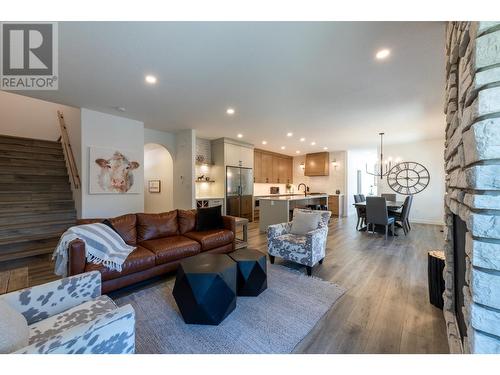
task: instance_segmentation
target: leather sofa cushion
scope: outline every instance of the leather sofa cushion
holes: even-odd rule
[[[199,243],[184,236],[171,236],[163,238],[145,241],[141,242],[141,246],[144,246],[156,255],[156,264],[159,265],[191,256],[200,253],[201,247]]]
[[[194,231],[196,227],[196,210],[185,210],[179,209],[178,212],[178,216],[179,234],[183,235],[184,234],[188,232]]]
[[[109,221],[115,230],[122,238],[128,245],[135,246],[137,243],[137,230],[136,228],[137,218],[136,214],[126,214],[113,218],[107,219]],[[87,219],[81,219],[77,220],[77,225],[80,225],[96,223],[102,223],[105,219],[101,218],[89,218]]]
[[[137,218],[136,214],[128,214],[109,219],[109,221],[117,232],[127,244],[134,246],[137,244],[137,230],[136,228]]]
[[[185,236],[194,240],[201,244],[201,251],[205,251],[232,243],[234,239],[234,234],[232,231],[224,229],[214,229],[212,230],[196,232],[195,231],[186,233]]]
[[[145,214],[141,213],[137,214],[137,238],[138,242],[146,241],[163,237],[174,236],[178,234],[177,210],[156,214]]]
[[[129,274],[145,270],[155,266],[155,255],[147,249],[141,246],[137,246],[135,250],[130,253],[122,266],[122,271],[120,272],[110,269],[100,264],[87,263],[85,267],[85,272],[96,270],[100,271],[101,277],[103,281],[117,278]]]

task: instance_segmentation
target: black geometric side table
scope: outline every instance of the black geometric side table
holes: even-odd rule
[[[237,290],[239,296],[257,296],[267,288],[267,269],[266,256],[262,253],[254,249],[241,249],[228,254],[237,264],[238,271],[237,280]]]
[[[237,270],[236,264],[229,256],[222,254],[202,254],[188,258],[181,262],[178,268],[173,292],[173,296],[186,324],[193,324],[218,325],[236,308]]]

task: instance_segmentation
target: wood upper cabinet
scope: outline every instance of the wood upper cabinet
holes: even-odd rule
[[[274,183],[285,184],[293,182],[293,158],[288,156],[274,153],[262,150],[254,149],[254,175],[256,183]]]
[[[329,176],[329,152],[320,152],[318,153],[314,153],[306,154],[305,168],[304,173],[305,176]]]
[[[271,154],[266,153],[262,153],[261,160],[262,165],[261,172],[261,179],[263,183],[272,183],[273,177],[273,158]]]
[[[254,182],[256,183],[260,183],[264,182],[264,180],[262,176],[262,154],[260,151],[256,150],[254,152]]]
[[[280,159],[280,158],[273,155],[272,158],[272,178],[270,182],[273,183],[280,183],[279,179]]]

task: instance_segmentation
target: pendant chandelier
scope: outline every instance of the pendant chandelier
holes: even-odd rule
[[[366,164],[366,172],[367,174],[379,177],[382,179],[389,174],[390,169],[391,171],[392,165],[392,161],[384,161],[383,152],[383,137],[385,133],[381,132],[380,134],[379,132],[380,138],[380,161],[374,164],[372,172],[368,170],[368,164]]]

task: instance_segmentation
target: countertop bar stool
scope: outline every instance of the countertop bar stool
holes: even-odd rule
[[[375,232],[375,225],[385,225],[385,240],[387,240],[388,234],[388,228],[391,224],[392,233],[394,236],[394,229],[395,217],[389,217],[386,202],[386,198],[382,197],[367,197],[366,206],[366,213],[367,231],[371,230],[370,229],[370,224],[372,227],[372,231]]]

